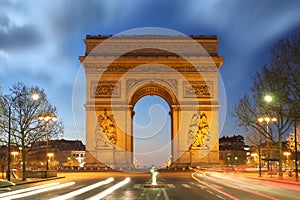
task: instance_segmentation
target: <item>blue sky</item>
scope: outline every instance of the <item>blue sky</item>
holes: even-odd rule
[[[171,29],[181,32],[187,35],[216,35],[220,41],[219,48],[219,55],[224,56],[225,60],[220,72],[224,82],[226,95],[227,113],[231,112],[232,107],[245,92],[249,91],[252,76],[270,59],[270,49],[279,38],[291,36],[300,31],[300,1],[294,0],[211,0],[207,1],[197,0],[184,1],[140,0],[93,0],[89,1],[81,0],[74,1],[70,0],[56,0],[48,1],[30,0],[26,1],[18,0],[1,0],[0,13],[0,85],[5,90],[14,83],[21,81],[28,85],[37,85],[44,88],[51,102],[58,108],[59,116],[65,123],[65,139],[84,139],[84,127],[80,125],[77,131],[73,118],[72,99],[74,82],[81,67],[77,56],[84,55],[85,48],[83,40],[87,34],[94,35],[100,34],[104,35],[115,34],[134,28],[147,27],[159,27]],[[234,120],[227,114],[224,128],[220,135],[242,134],[243,130],[235,125]]]

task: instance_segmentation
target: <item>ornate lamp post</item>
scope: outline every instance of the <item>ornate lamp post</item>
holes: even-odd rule
[[[286,158],[286,166],[288,166],[289,162],[289,158],[288,158],[290,154],[291,156],[291,152],[283,152],[283,155],[286,156],[287,160]]]
[[[53,122],[57,121],[57,117],[55,116],[40,116],[39,119],[40,120],[45,122],[46,124],[46,170],[49,170],[49,157],[48,159],[49,155],[48,149],[49,143],[49,121],[53,121]]]
[[[263,123],[261,122],[266,122],[266,128],[267,136],[266,140],[267,154],[267,168],[269,172],[269,163],[270,155],[270,151],[269,147],[270,148],[269,144],[270,140],[269,133],[269,124],[271,121],[274,122],[278,120],[276,118],[272,118],[268,116],[264,117],[260,117],[256,120],[258,120],[258,122]]]

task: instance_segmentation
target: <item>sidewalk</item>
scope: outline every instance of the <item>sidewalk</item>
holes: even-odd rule
[[[300,187],[300,179],[299,177],[299,181],[296,181],[295,173],[291,178],[285,171],[283,174],[283,180],[279,179],[279,175],[269,175],[265,172],[262,172],[262,176],[260,178],[258,172],[244,172],[238,171],[240,172],[235,172],[231,173],[232,175],[244,177],[249,178],[261,180],[272,181],[274,181],[289,184],[299,185]]]

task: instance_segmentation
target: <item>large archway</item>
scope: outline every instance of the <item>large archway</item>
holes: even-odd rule
[[[165,100],[160,97],[154,95],[152,96],[149,95],[142,98],[135,104],[133,111],[134,111],[133,122],[133,163],[136,168],[150,168],[151,166],[155,166],[159,168],[168,166],[172,157],[171,146],[171,126],[170,111],[170,107]]]
[[[158,96],[165,100],[170,108],[170,118],[172,166],[179,167],[194,166],[219,163],[218,135],[218,69],[222,64],[224,58],[218,56],[217,48],[218,40],[214,37],[197,36],[192,39],[178,36],[141,35],[143,36],[118,36],[109,41],[109,37],[97,36],[86,36],[86,56],[80,57],[81,63],[85,67],[86,77],[86,137],[87,159],[86,166],[97,167],[108,166],[125,170],[134,167],[134,144],[133,140],[134,134],[133,122],[134,118],[134,107],[139,100],[146,96]],[[108,49],[102,50],[103,46]]]

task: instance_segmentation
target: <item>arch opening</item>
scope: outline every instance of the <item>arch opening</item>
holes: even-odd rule
[[[166,167],[171,164],[171,159],[172,155],[171,150],[171,126],[170,107],[166,100],[156,95],[145,95],[136,102],[134,106],[133,129],[133,163],[136,167],[141,169],[146,168],[153,166],[160,168]]]

